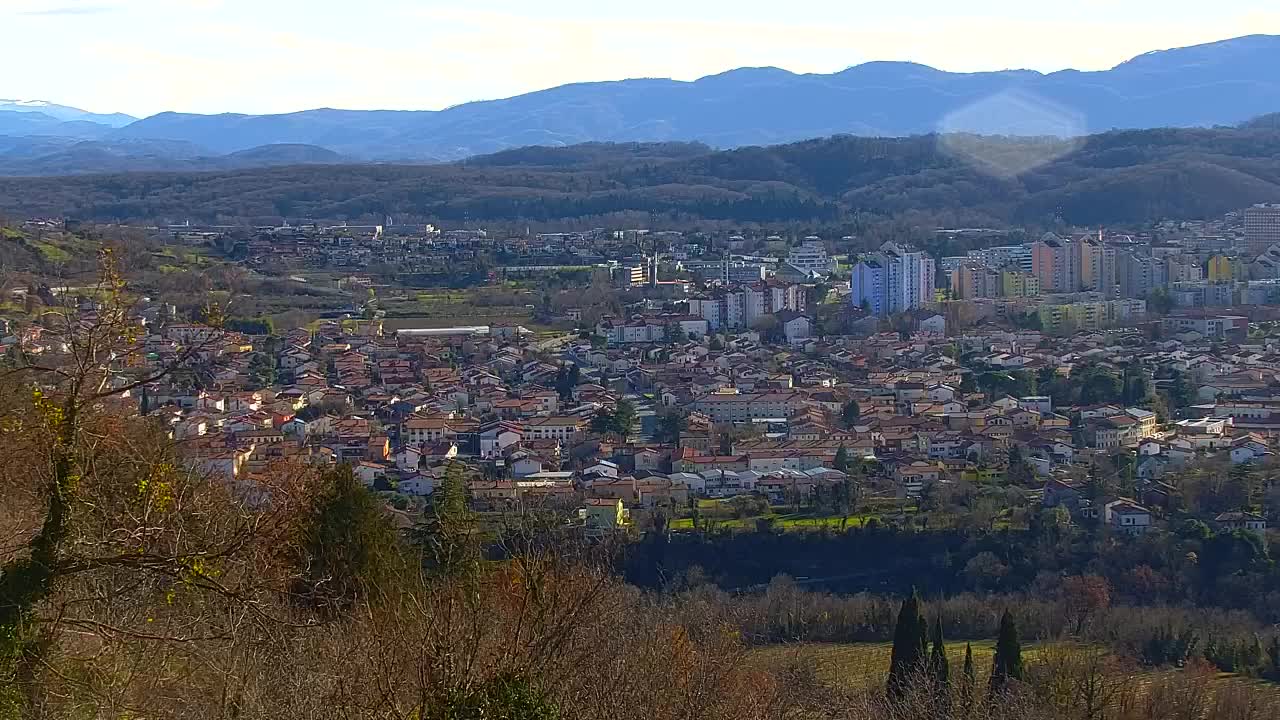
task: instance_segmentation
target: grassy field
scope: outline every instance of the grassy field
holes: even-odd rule
[[[759,520],[771,520],[773,528],[788,531],[810,531],[824,528],[839,529],[843,524],[846,529],[860,527],[873,519],[884,521],[886,517],[914,510],[903,506],[879,504],[863,507],[860,512],[850,514],[846,522],[844,516],[813,508],[802,508],[798,513],[792,505],[774,506],[767,513],[734,518],[734,508],[729,502],[715,499],[701,499],[698,504],[700,523],[705,524],[709,521],[715,528],[747,531],[756,529]],[[676,531],[693,529],[693,516],[685,516],[670,521],[669,528]]]
[[[802,643],[767,646],[751,651],[749,661],[763,668],[777,669],[797,665],[812,665],[818,679],[831,687],[857,690],[880,687],[886,681],[893,644],[885,642],[836,644]],[[990,641],[972,642],[976,681],[983,687],[988,681],[994,655],[994,643]],[[1229,673],[1217,673],[1212,682],[1218,687],[1234,684],[1247,685],[1253,689],[1280,696],[1280,686],[1261,680]],[[1178,669],[1146,669],[1133,666],[1127,673],[1132,681],[1144,687],[1161,678],[1186,671]],[[1023,659],[1032,670],[1041,655],[1055,649],[1069,649],[1074,643],[1056,643],[1023,646]],[[948,642],[947,651],[951,671],[954,677],[963,666],[966,642]]]
[[[814,665],[818,679],[834,687],[862,689],[884,684],[890,662],[892,643],[829,644],[804,643],[769,646],[753,651],[750,657],[751,661],[763,667],[776,668],[798,663]],[[975,642],[972,646],[977,679],[984,683],[989,673],[994,654],[994,644],[990,642]],[[947,643],[947,653],[953,672],[962,669],[965,650],[965,642]],[[1036,647],[1025,649],[1025,655],[1028,659],[1034,655]]]

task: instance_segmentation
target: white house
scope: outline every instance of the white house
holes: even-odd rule
[[[504,422],[499,422],[481,431],[479,435],[479,452],[481,458],[489,459],[500,457],[506,449],[522,441],[523,437],[523,430],[517,425]]]
[[[1103,521],[1116,531],[1134,535],[1142,534],[1152,529],[1152,519],[1150,511],[1134,502],[1126,499],[1120,499],[1107,503],[1104,507],[1104,514]]]
[[[430,476],[419,474],[415,474],[400,480],[397,485],[398,492],[409,495],[424,496],[432,494],[435,488],[436,480]]]

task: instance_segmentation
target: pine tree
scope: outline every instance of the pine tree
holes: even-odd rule
[[[976,683],[976,670],[974,664],[971,644],[967,642],[963,667],[963,672],[966,677],[967,683],[971,686]]]
[[[993,664],[989,690],[993,695],[1003,691],[1010,680],[1023,681],[1025,676],[1020,644],[1015,623],[1007,609],[1001,617]]]
[[[930,673],[939,691],[944,692],[950,685],[949,662],[946,654],[945,643],[943,638],[942,621],[940,617],[935,620],[933,627],[932,648],[930,660]]]
[[[148,391],[145,385],[141,389],[139,405],[139,414],[145,416],[149,414],[150,406]]]
[[[903,601],[895,628],[888,682],[888,692],[890,699],[896,700],[902,698],[908,690],[911,677],[924,668],[927,656],[927,625],[922,615],[919,595],[913,587],[911,595]]]

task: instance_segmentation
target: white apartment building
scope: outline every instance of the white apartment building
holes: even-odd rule
[[[805,237],[802,245],[791,248],[787,258],[787,263],[801,270],[817,273],[825,277],[835,270],[836,265],[834,259],[829,256],[823,243],[818,237]]]
[[[708,416],[714,422],[747,422],[758,419],[787,418],[804,407],[806,403],[806,396],[800,393],[714,393],[700,397],[690,405],[690,409]]]
[[[710,331],[750,328],[762,317],[787,310],[798,312],[804,311],[806,306],[806,294],[803,286],[770,282],[762,282],[736,287],[715,298],[695,298],[689,300],[689,315],[705,320]]]

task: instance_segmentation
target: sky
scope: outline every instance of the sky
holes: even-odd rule
[[[1280,5],[1273,0],[965,0],[906,0],[899,2],[848,0],[651,0],[627,3],[592,0],[151,0],[0,0],[6,71],[0,74],[0,98],[46,100],[94,111],[147,116],[161,111],[273,113],[324,107],[359,109],[438,109],[468,101],[500,98],[572,82],[660,76],[688,80],[742,66],[777,66],[796,72],[833,72],[871,60],[912,60],[950,71],[1105,69],[1144,52],[1258,33],[1280,34]]]

